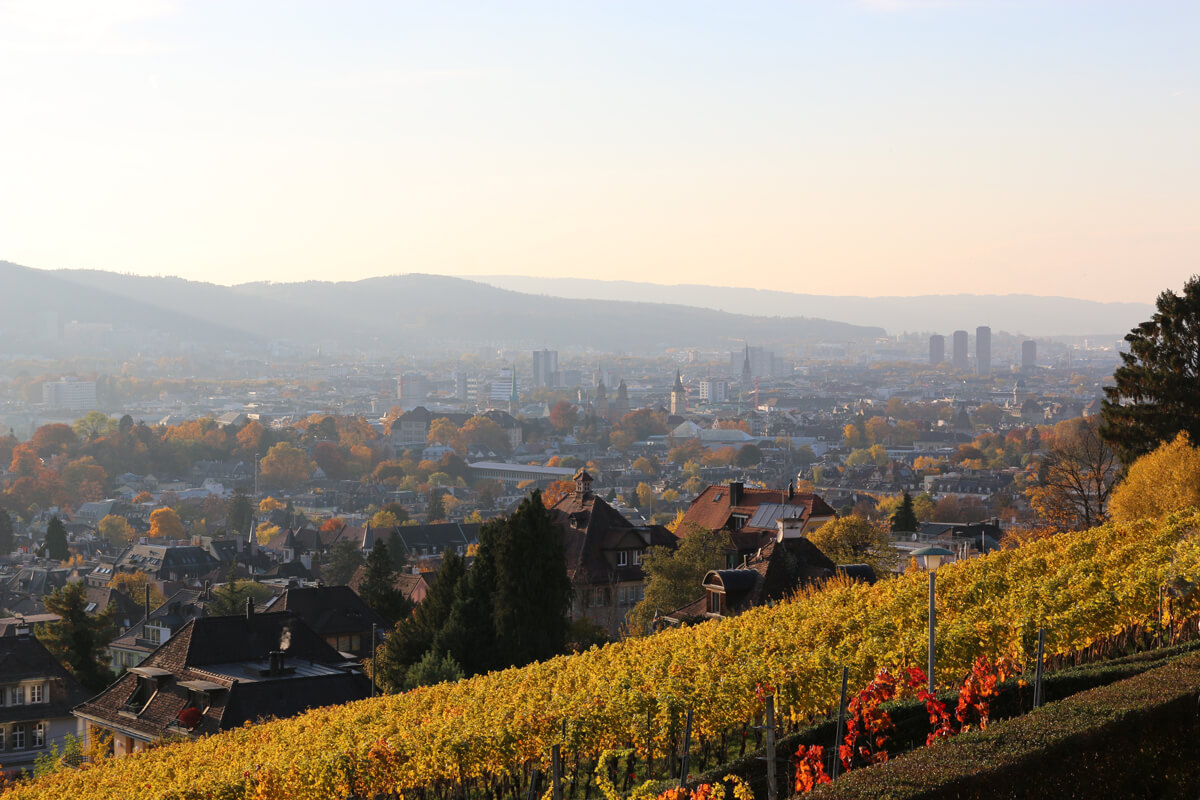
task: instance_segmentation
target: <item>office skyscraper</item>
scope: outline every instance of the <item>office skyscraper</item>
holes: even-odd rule
[[[958,330],[953,333],[953,353],[952,358],[954,366],[959,369],[964,370],[968,369],[968,335],[966,331],[962,330]]]
[[[977,374],[982,375],[990,374],[991,370],[991,332],[990,327],[984,326],[979,326],[976,331],[976,360]]]
[[[938,365],[944,360],[945,350],[945,337],[941,335],[932,335],[929,340],[929,357],[931,365]]]

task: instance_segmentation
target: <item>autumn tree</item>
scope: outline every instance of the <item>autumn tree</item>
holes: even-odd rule
[[[758,465],[762,461],[763,455],[761,449],[756,445],[752,443],[748,443],[741,446],[737,452],[734,461],[735,465],[741,467],[749,467]]]
[[[573,493],[575,489],[575,485],[573,481],[567,480],[559,480],[551,483],[541,494],[542,501],[547,508],[551,508],[563,498]]]
[[[150,538],[179,539],[185,537],[185,529],[179,515],[173,508],[161,508],[153,511],[150,516],[150,526],[148,534]]]
[[[848,516],[829,521],[807,535],[808,539],[835,564],[868,564],[880,576],[891,571],[899,561],[898,553],[892,544],[888,530],[883,525],[870,522],[861,516]]]
[[[1053,445],[1040,462],[1037,483],[1027,491],[1027,498],[1042,524],[1054,530],[1087,529],[1104,522],[1110,493],[1117,478],[1116,455],[1099,433],[1099,420],[1093,417],[1064,421],[1055,427]]]
[[[1100,435],[1115,449],[1123,464],[1132,464],[1136,458],[1157,448],[1161,443],[1173,441],[1179,432],[1186,432],[1192,441],[1200,442],[1200,403],[1196,387],[1200,384],[1200,276],[1194,276],[1185,283],[1182,295],[1167,290],[1158,296],[1156,313],[1124,337],[1130,348],[1121,354],[1122,365],[1113,372],[1114,384],[1105,388]]]
[[[93,692],[99,692],[112,681],[113,676],[103,660],[105,649],[116,633],[113,622],[114,608],[110,606],[97,614],[87,613],[86,588],[82,582],[72,582],[46,596],[44,602],[47,612],[58,616],[60,620],[37,625],[36,636],[83,686]]]
[[[70,426],[59,423],[55,423],[39,427],[30,440],[30,444],[39,456],[44,459],[60,454],[67,454],[72,448],[78,444],[78,437]]]
[[[107,585],[122,592],[134,600],[140,605],[145,602],[147,588],[150,590],[149,599],[151,611],[166,602],[166,597],[156,584],[149,577],[144,571],[139,570],[132,572],[117,572]]]
[[[565,400],[559,400],[551,409],[549,416],[549,421],[552,427],[561,433],[570,433],[578,420],[578,408]]]
[[[109,514],[100,520],[97,526],[97,534],[114,547],[123,547],[131,542],[135,536],[135,532],[125,518],[117,515]]]
[[[1129,468],[1126,478],[1113,491],[1110,507],[1113,518],[1120,521],[1132,521],[1140,519],[1156,519],[1178,511],[1200,507],[1200,448],[1192,446],[1190,438],[1186,432],[1180,432],[1172,442],[1162,444],[1155,450],[1137,459]]]
[[[638,636],[646,634],[655,615],[666,615],[694,601],[703,595],[702,581],[708,571],[725,566],[725,549],[728,543],[727,532],[709,530],[690,524],[675,532],[682,539],[675,549],[661,546],[649,548],[643,556],[642,567],[647,579],[643,598],[630,612],[625,621],[630,635]]]
[[[495,422],[487,417],[476,416],[467,420],[459,430],[459,435],[466,446],[480,446],[499,453],[508,453],[511,448],[507,433]]]
[[[72,428],[77,436],[87,442],[92,442],[99,438],[110,434],[118,430],[118,421],[104,413],[99,411],[92,411],[72,424]]]
[[[280,442],[270,448],[267,454],[260,462],[260,477],[265,484],[286,489],[295,487],[307,479],[317,466],[301,449],[287,442]]]
[[[277,510],[283,509],[287,506],[282,502],[271,496],[267,496],[259,502],[259,513],[268,514]]]

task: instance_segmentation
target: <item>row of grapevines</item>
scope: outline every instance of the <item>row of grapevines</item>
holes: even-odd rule
[[[530,762],[546,770],[553,743],[572,755],[595,760],[603,751],[633,747],[642,759],[651,751],[659,758],[675,744],[688,708],[694,709],[694,734],[711,737],[740,726],[762,710],[754,687],[768,683],[777,689],[776,708],[795,724],[836,706],[842,664],[851,667],[851,685],[865,683],[878,668],[924,664],[927,631],[925,574],[909,574],[873,586],[835,582],[774,607],[756,609],[729,620],[674,630],[455,683],[313,711],[294,718],[250,726],[196,742],[172,745],[12,788],[4,798],[235,798],[259,796],[291,799],[363,796],[468,782],[518,779]],[[1047,627],[1049,654],[1074,652],[1154,615],[1160,587],[1175,577],[1200,575],[1200,512],[1161,524],[1107,525],[1090,531],[1066,534],[941,568],[938,573],[938,669],[947,681],[963,676],[978,655],[1029,663],[1039,627]]]

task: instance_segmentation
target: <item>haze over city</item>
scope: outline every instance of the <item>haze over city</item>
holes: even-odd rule
[[[214,282],[340,280],[404,273],[578,277],[771,288],[815,294],[893,295],[1025,293],[1144,303],[1189,277],[1200,240],[1198,54],[1193,42],[1200,9],[1192,3],[973,2],[888,0],[790,3],[457,3],[11,2],[0,2],[0,92],[6,123],[0,131],[0,258],[40,269],[98,269]]]

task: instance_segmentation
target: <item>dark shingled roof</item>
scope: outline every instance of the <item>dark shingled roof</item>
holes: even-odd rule
[[[285,717],[313,707],[343,703],[369,696],[369,683],[363,675],[343,670],[344,658],[294,614],[280,613],[197,618],[187,623],[179,632],[100,694],[75,708],[76,716],[151,742],[169,734],[207,734],[241,725],[246,721],[268,716]],[[176,724],[181,710],[200,702],[198,690],[207,691],[207,706],[197,727],[188,732]],[[270,670],[270,652],[281,649],[286,653],[282,670]]]
[[[380,631],[386,631],[390,627],[380,615],[368,606],[350,586],[323,586],[325,587],[288,588],[265,609],[265,613],[291,612],[299,617],[319,636],[325,637],[369,631],[373,623],[378,625]]]

